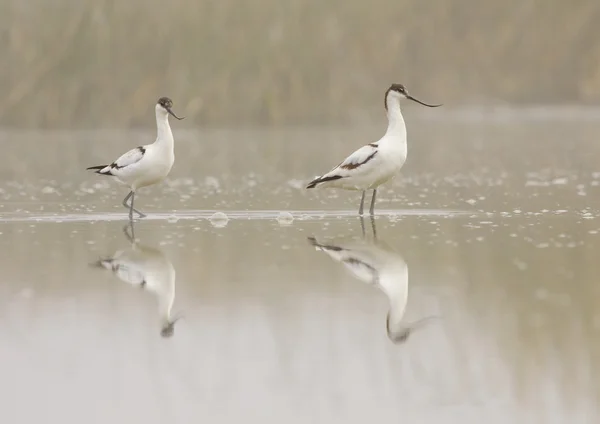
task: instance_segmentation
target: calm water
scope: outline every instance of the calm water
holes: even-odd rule
[[[354,148],[381,135],[381,128],[194,131],[173,125],[177,142],[175,167],[168,183],[140,192],[135,204],[150,217],[135,224],[135,245],[123,233],[127,212],[119,205],[127,190],[83,170],[153,138],[152,132],[0,133],[4,153],[0,160],[0,266],[0,366],[3,422],[32,423],[50,419],[68,423],[187,423],[202,420],[217,423],[248,421],[306,423],[361,423],[369,421],[436,423],[593,423],[599,419],[600,314],[595,309],[599,298],[600,192],[600,124],[590,122],[432,122],[416,118],[408,122],[411,140],[404,174],[380,192],[374,238],[371,221],[356,218],[359,194],[302,190],[307,180],[335,165]],[[131,264],[111,271],[94,264],[110,257]],[[177,318],[171,337],[161,337],[161,330]],[[230,220],[209,219],[215,211],[224,212]]]

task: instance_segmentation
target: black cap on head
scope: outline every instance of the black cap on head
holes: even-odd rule
[[[174,334],[174,322],[168,324],[162,328],[160,333],[163,338],[168,338],[173,336]]]
[[[170,319],[163,323],[163,325],[160,333],[162,337],[167,338],[172,337],[174,334],[174,327],[177,321],[183,317],[184,316],[180,315],[172,319]]]
[[[172,108],[173,104],[172,100],[170,98],[166,97],[161,97],[158,101],[157,103],[166,109],[168,109]]]
[[[384,99],[384,104],[387,111],[388,106],[387,101],[388,94],[393,91],[400,94],[406,98],[423,105],[429,107],[436,107],[443,106],[439,104],[434,105],[425,103],[408,94],[406,87],[402,84],[398,83],[393,83],[386,92]]]
[[[184,119],[184,117],[178,117],[172,110],[173,103],[171,99],[167,97],[160,97],[157,103],[158,104],[164,108],[167,112],[177,119],[180,120]]]
[[[404,85],[399,83],[393,83],[386,91],[384,98],[384,106],[387,110],[388,105],[387,104],[387,100],[388,94],[392,91],[394,91],[406,96],[408,94]]]
[[[396,91],[402,94],[406,94],[406,89],[404,85],[402,84],[397,83],[393,83],[390,87],[389,90],[392,91]]]

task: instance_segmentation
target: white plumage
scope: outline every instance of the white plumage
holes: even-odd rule
[[[411,332],[428,318],[423,319],[411,324],[402,323],[406,309],[408,297],[408,267],[402,256],[397,253],[380,241],[369,241],[365,239],[338,238],[328,241],[318,242],[314,237],[310,237],[309,242],[316,250],[324,252],[335,261],[341,263],[358,280],[377,287],[388,297],[390,306],[386,319],[386,331],[390,340],[395,343],[400,343],[406,341]],[[372,221],[374,234],[376,225]]]
[[[327,173],[316,178],[307,185],[307,189],[319,187],[339,188],[349,190],[362,191],[362,195],[359,210],[359,215],[363,215],[364,202],[366,190],[373,190],[373,194],[369,214],[374,215],[374,209],[377,187],[396,176],[406,161],[407,155],[407,139],[405,123],[400,108],[400,99],[406,98],[429,107],[437,107],[442,105],[431,105],[424,103],[409,95],[405,88],[402,84],[392,84],[385,94],[385,105],[388,121],[387,131],[381,139],[376,142],[365,145],[354,152],[341,163]]]
[[[133,220],[133,211],[141,217],[146,215],[133,207],[136,190],[160,182],[169,174],[174,162],[174,138],[169,123],[169,114],[180,120],[172,110],[172,101],[166,97],[161,97],[155,107],[157,127],[157,137],[154,143],[134,148],[122,155],[110,165],[103,165],[88,167],[87,170],[96,170],[96,174],[111,176],[120,183],[129,187],[131,191],[124,199],[123,204],[129,211],[129,219]],[[131,204],[126,203],[131,197]]]
[[[146,145],[144,146],[137,147],[125,153],[110,165],[99,171],[100,174],[109,174],[113,175],[118,179],[124,182],[130,179],[129,177],[133,174],[133,165],[140,161],[144,156],[151,145]]]
[[[179,319],[173,317],[171,313],[175,297],[175,286],[176,272],[171,262],[161,250],[138,243],[125,231],[126,235],[131,243],[131,248],[126,250],[120,250],[110,257],[103,258],[97,261],[96,265],[112,271],[118,279],[134,286],[138,286],[150,292],[156,297],[161,326],[161,335],[166,338],[173,335],[175,322]]]

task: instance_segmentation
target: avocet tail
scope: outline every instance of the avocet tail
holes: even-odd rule
[[[320,184],[329,181],[337,180],[342,178],[342,176],[338,175],[333,175],[331,176],[319,177],[310,182],[306,187],[306,189],[311,189],[316,187]]]
[[[103,172],[101,171],[109,166],[107,165],[100,165],[98,166],[94,166],[86,168],[86,170],[93,170],[97,171],[95,173],[103,175],[112,175],[112,173],[110,171],[110,169],[105,172]]]

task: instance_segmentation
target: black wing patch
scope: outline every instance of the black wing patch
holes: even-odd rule
[[[319,184],[325,182],[340,179],[344,177],[337,175],[333,175],[335,176],[330,176],[323,178],[320,177],[315,179],[308,184],[306,188],[308,189],[316,187]]]
[[[316,239],[317,238],[310,236],[312,237],[308,237],[308,240],[311,245],[318,248],[330,250],[335,251],[339,251],[337,252],[344,250],[344,249],[338,246],[330,245],[324,245],[319,243]]]
[[[128,163],[124,165],[120,166],[115,161],[110,165],[111,167],[111,169],[119,169],[123,168],[132,164],[133,163]],[[138,146],[136,149],[140,152],[142,156],[141,156],[142,158],[146,151],[146,149],[142,146]]]
[[[125,154],[115,161],[109,165],[104,165],[94,166],[86,168],[88,170],[95,170],[97,174],[104,175],[113,175],[110,170],[118,170],[135,163],[142,159],[146,151],[146,147],[140,146]],[[141,155],[137,159],[132,162],[125,159],[129,156],[135,152],[139,152]],[[127,162],[122,165],[117,164],[121,159],[121,161],[125,160]],[[108,171],[101,172],[105,167],[109,167]]]
[[[378,151],[376,149],[374,152],[367,157],[364,161],[360,162],[353,163],[349,163],[342,165],[338,166],[342,169],[348,170],[352,170],[357,168],[367,163],[373,159],[376,155]]]

